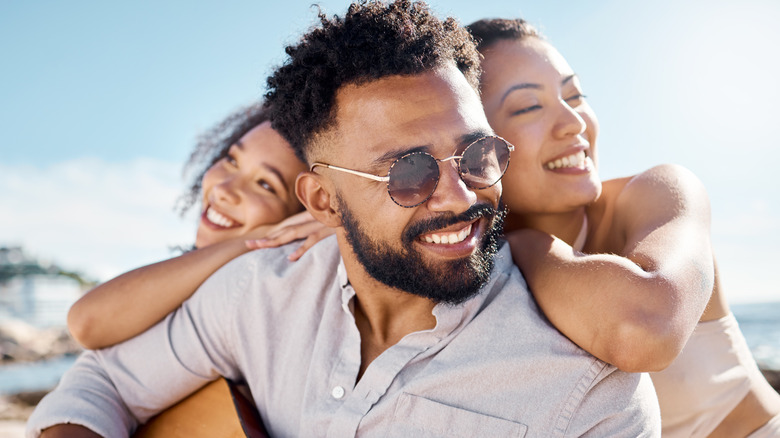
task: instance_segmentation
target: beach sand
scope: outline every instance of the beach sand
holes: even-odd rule
[[[7,421],[0,421],[0,438],[23,438],[25,429],[25,422],[18,420],[9,420]]]

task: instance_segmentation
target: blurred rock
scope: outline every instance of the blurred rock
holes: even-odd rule
[[[82,349],[69,334],[66,328],[55,328],[39,329],[19,320],[12,320],[0,323],[0,365],[13,362],[37,361],[67,354],[78,354]]]
[[[32,412],[37,403],[45,396],[48,391],[37,391],[33,392],[25,392],[13,395],[0,396],[0,420],[26,420]]]
[[[780,370],[771,370],[762,368],[761,370],[764,376],[773,388],[780,393]]]

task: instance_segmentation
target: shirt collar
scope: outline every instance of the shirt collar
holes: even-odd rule
[[[493,259],[495,263],[488,283],[482,288],[478,294],[464,303],[457,305],[440,303],[435,306],[432,312],[437,322],[434,329],[427,331],[440,339],[447,336],[457,328],[463,326],[475,316],[483,306],[487,297],[491,295],[494,289],[503,285],[507,272],[513,265],[509,245],[502,240],[499,244],[499,250]],[[337,278],[341,290],[342,308],[349,313],[353,315],[352,300],[355,295],[354,289],[350,285],[343,259],[339,256],[339,264],[337,270]]]

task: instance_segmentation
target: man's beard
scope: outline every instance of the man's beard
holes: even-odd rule
[[[498,210],[487,204],[476,204],[460,215],[447,214],[431,219],[412,224],[405,229],[401,240],[402,249],[398,250],[383,242],[378,242],[371,238],[360,226],[339,195],[338,200],[345,235],[359,261],[373,278],[391,287],[429,299],[436,303],[459,304],[476,295],[489,279],[494,263],[494,257],[498,249],[498,239],[502,232],[505,209]],[[445,261],[432,266],[412,244],[422,234],[436,231],[456,223],[473,221],[482,217],[488,219],[488,228],[474,253],[462,259]]]

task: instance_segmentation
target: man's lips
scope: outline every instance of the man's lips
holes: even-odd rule
[[[442,244],[454,244],[462,242],[468,237],[472,230],[472,222],[463,227],[452,231],[442,231],[434,233],[429,233],[421,235],[419,239],[427,243]]]

